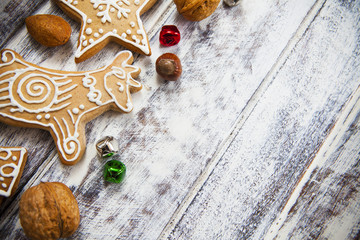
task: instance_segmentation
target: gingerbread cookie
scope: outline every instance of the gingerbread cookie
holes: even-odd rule
[[[82,26],[80,32],[77,49],[75,55],[75,62],[80,62],[89,58],[95,54],[111,41],[113,41],[133,51],[150,56],[151,52],[147,35],[145,29],[141,20],[140,15],[149,9],[157,0],[56,0],[57,4],[71,17],[80,22]]]
[[[85,124],[102,113],[109,110],[116,110],[129,113],[133,107],[130,93],[139,91],[143,86],[132,78],[139,76],[140,68],[131,65],[133,58],[130,51],[123,51],[118,54],[112,64],[97,70],[82,72],[75,72],[59,71],[40,67],[27,62],[18,54],[11,50],[2,50],[0,54],[0,121],[16,126],[33,127],[41,128],[49,131],[53,137],[62,163],[73,166],[81,157],[85,150]]]
[[[18,185],[25,165],[27,158],[27,150],[22,147],[0,147],[0,204],[4,197],[10,197],[15,191]]]

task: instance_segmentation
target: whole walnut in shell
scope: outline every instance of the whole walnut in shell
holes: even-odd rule
[[[56,182],[43,182],[38,185],[30,188],[22,195],[19,205],[19,210],[20,222],[26,235],[31,239],[37,240],[40,239],[46,239],[48,240],[68,237],[74,233],[78,227],[80,220],[79,210],[77,202],[70,189],[62,183]]]
[[[182,16],[188,20],[193,21],[199,21],[204,19],[212,14],[216,9],[220,2],[220,0],[174,0],[174,2],[176,6],[178,11]]]

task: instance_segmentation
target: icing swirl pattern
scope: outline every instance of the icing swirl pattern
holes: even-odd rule
[[[140,68],[131,65],[133,55],[128,51],[124,51],[118,54],[113,63],[100,69],[86,72],[67,72],[41,68],[25,61],[16,53],[10,50],[3,50],[1,54],[0,71],[0,120],[13,125],[20,125],[24,123],[28,126],[33,126],[49,130],[54,138],[63,163],[68,165],[75,164],[81,157],[85,150],[84,121],[88,121],[91,116],[96,116],[110,109],[117,109],[123,112],[129,112],[133,109],[130,93],[141,89],[141,84],[133,79],[139,74]]]

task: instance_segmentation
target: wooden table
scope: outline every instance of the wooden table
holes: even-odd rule
[[[59,160],[53,140],[47,131],[9,126],[0,123],[0,146],[22,146],[28,148],[29,156],[17,192],[1,204],[0,239],[25,239],[18,217],[18,205],[20,197],[26,189],[43,181],[59,181],[69,186],[78,201],[81,217],[80,227],[70,239],[324,239],[360,239],[360,233],[360,31],[360,0],[339,1],[333,0],[242,0],[239,5],[231,8],[221,3],[213,15],[201,22],[191,22],[184,19],[170,0],[160,0],[142,18],[148,32],[153,54],[149,57],[135,54],[135,64],[143,69],[138,79],[145,86],[141,92],[133,94],[134,110],[129,114],[108,112],[86,124],[87,150],[82,160],[74,166],[63,166]],[[79,64],[73,62],[80,24],[68,18],[52,1],[1,1],[1,49],[10,48],[21,54],[27,61],[46,67],[62,70],[91,70],[109,64],[122,47],[112,43],[89,60]],[[27,16],[41,13],[54,14],[62,17],[71,24],[73,31],[70,41],[64,46],[49,48],[40,45],[31,38],[23,23]],[[103,163],[96,155],[95,142],[108,134],[116,138],[122,159],[128,170],[126,180],[121,185],[105,183],[101,174]],[[182,78],[175,82],[166,82],[156,75],[154,64],[158,56],[166,52],[176,53],[182,61],[183,71]],[[183,37],[177,46],[165,47],[159,45],[159,32],[162,26],[175,24]]]

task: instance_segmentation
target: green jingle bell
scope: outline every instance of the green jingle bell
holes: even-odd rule
[[[104,167],[104,179],[109,182],[116,183],[121,183],[125,177],[126,173],[126,166],[121,161],[115,160],[114,159],[107,162],[106,163]]]
[[[110,160],[105,163],[104,168],[103,175],[105,180],[109,182],[116,183],[120,183],[124,180],[126,173],[126,168],[125,164],[120,161],[120,156],[114,148],[111,142],[113,139],[113,137],[109,136],[104,137],[104,138],[97,142],[96,147],[97,150],[99,154],[103,159],[107,159],[110,158]]]

